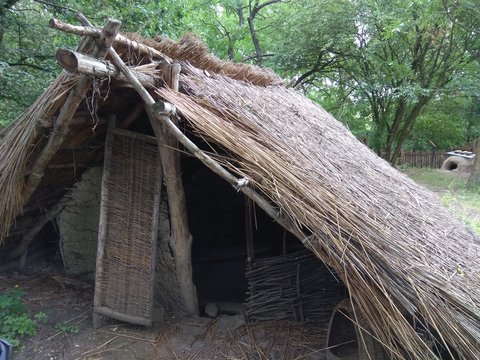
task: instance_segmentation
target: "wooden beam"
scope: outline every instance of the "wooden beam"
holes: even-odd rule
[[[197,315],[199,314],[197,293],[193,280],[193,276],[191,254],[193,239],[189,229],[188,216],[186,201],[181,172],[180,152],[178,150],[178,141],[165,126],[165,124],[157,121],[155,117],[154,113],[162,114],[167,117],[173,113],[175,109],[171,104],[161,102],[157,102],[151,107],[147,107],[147,113],[157,138],[165,183],[167,191],[167,197],[169,208],[171,234],[170,235],[170,246],[174,255],[176,274],[181,296],[183,300],[184,306],[188,313]],[[163,68],[168,72],[167,81],[167,85],[178,92],[179,83],[180,64],[174,64]]]
[[[160,52],[152,47],[147,46],[141,43],[131,40],[120,34],[117,34],[114,39],[114,43],[119,43],[125,45],[130,49],[137,51],[140,53],[156,59],[164,61],[170,64],[172,62],[170,58]],[[64,32],[81,36],[88,36],[98,40],[101,36],[101,31],[97,28],[93,27],[77,26],[65,23],[57,19],[53,18],[50,21],[50,27]]]
[[[24,234],[21,240],[15,248],[15,249],[10,252],[7,257],[8,260],[12,260],[25,254],[29,246],[33,241],[35,237],[43,228],[48,222],[54,219],[56,215],[60,213],[64,209],[69,195],[65,195],[53,206],[42,216],[38,220],[35,224],[28,232]]]
[[[131,86],[124,76],[120,72],[112,63],[106,60],[101,60],[67,49],[62,48],[57,50],[56,55],[56,61],[66,72],[73,74],[82,74],[102,78],[113,78],[118,81]],[[135,76],[146,89],[154,89],[161,78],[143,73],[137,72],[133,68],[132,71]]]
[[[44,175],[44,171],[48,163],[63,143],[68,133],[69,128],[69,124],[78,107],[88,91],[91,85],[91,80],[87,77],[83,75],[71,91],[65,103],[61,109],[59,115],[51,132],[47,143],[34,161],[26,182],[22,196],[23,203],[26,204],[40,183]],[[118,32],[122,23],[117,20],[110,20],[104,28],[102,34],[93,55],[103,59],[107,53],[112,44],[114,38]]]

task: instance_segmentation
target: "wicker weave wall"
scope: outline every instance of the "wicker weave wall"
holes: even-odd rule
[[[158,215],[160,179],[160,162],[155,141],[144,142],[146,137],[124,131],[114,130],[107,141],[106,155],[102,191],[101,220],[99,235],[99,254],[97,258],[97,272],[95,302],[95,312],[143,324],[148,324],[151,320],[153,304],[153,292]]]

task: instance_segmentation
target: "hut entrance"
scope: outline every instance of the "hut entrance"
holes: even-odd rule
[[[327,340],[327,359],[338,360],[382,360],[386,358],[380,343],[374,338],[367,322],[357,310],[355,312],[350,299],[345,299],[336,306],[332,313],[328,327]]]
[[[186,157],[183,161],[183,176],[185,188],[190,230],[193,237],[192,259],[193,271],[193,279],[197,289],[197,293],[201,311],[208,302],[234,302],[241,303],[245,302],[248,287],[248,283],[245,275],[247,264],[246,200],[243,194],[237,192],[226,182],[214,174],[196,159]],[[284,230],[256,206],[252,211],[253,252],[255,257],[262,257],[280,255],[282,250],[282,239],[284,235]],[[301,247],[301,243],[288,236],[287,241],[290,248],[294,242]]]

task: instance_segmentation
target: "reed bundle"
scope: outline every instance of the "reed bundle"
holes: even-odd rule
[[[175,105],[199,135],[212,143],[218,144],[234,156],[225,164],[239,176],[250,178],[254,186],[279,207],[282,214],[290,218],[305,235],[303,243],[337,273],[345,284],[357,310],[366,316],[376,336],[394,358],[430,359],[436,357],[430,346],[415,330],[411,320],[422,322],[425,328],[435,330],[439,342],[451,348],[463,359],[480,358],[480,240],[458,220],[454,220],[435,195],[397,171],[354,138],[348,130],[325,111],[295,91],[278,86],[270,87],[253,86],[218,75],[205,73],[185,64],[181,83],[188,96],[166,89],[158,90],[159,95]]]

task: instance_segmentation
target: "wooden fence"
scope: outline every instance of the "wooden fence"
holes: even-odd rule
[[[399,164],[412,166],[421,168],[422,167],[441,168],[444,160],[449,156],[443,152],[432,154],[432,152],[425,152],[427,153],[419,152],[403,152],[399,160]]]

